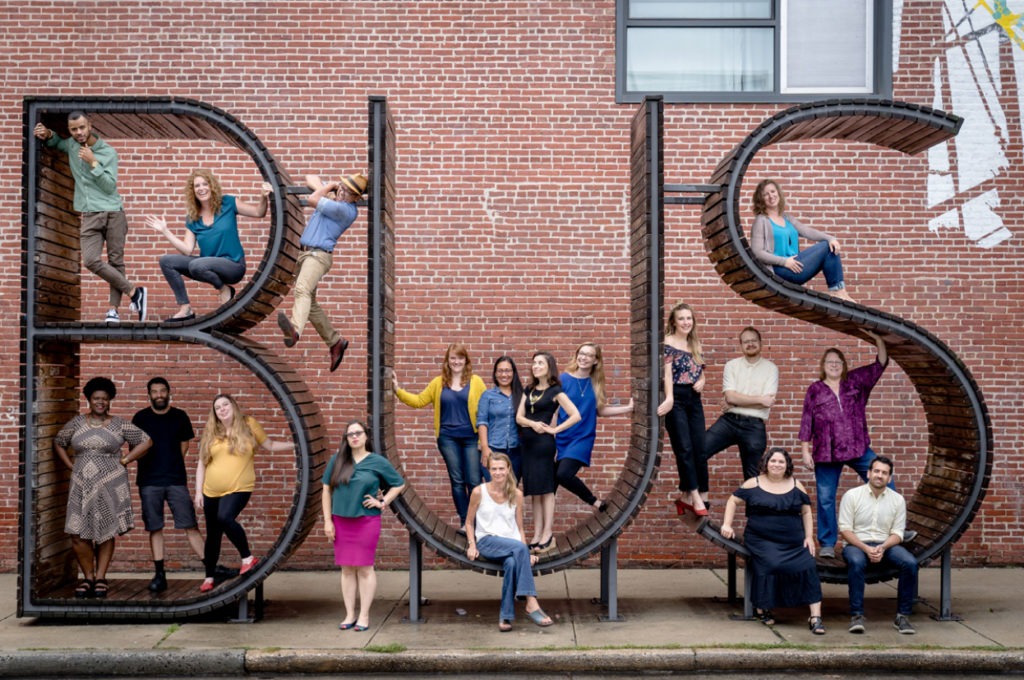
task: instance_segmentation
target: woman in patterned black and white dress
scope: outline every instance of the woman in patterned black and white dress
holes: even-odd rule
[[[126,465],[146,454],[152,443],[148,435],[130,422],[109,414],[110,401],[116,396],[116,387],[110,379],[97,377],[88,381],[83,390],[90,407],[89,414],[74,416],[54,438],[53,447],[56,454],[65,465],[72,470],[64,531],[71,535],[72,547],[83,573],[83,579],[75,589],[75,598],[106,597],[108,588],[106,574],[113,555],[116,536],[122,535],[134,528],[129,481]],[[125,456],[121,453],[126,441],[131,448]]]

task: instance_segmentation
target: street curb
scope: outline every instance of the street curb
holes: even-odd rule
[[[311,650],[248,651],[244,650],[53,650],[0,652],[0,678],[65,677],[172,677],[214,675],[221,676],[378,673],[401,674],[522,674],[583,673],[624,674],[642,672],[842,672],[878,673],[913,672],[928,674],[1024,673],[1024,651],[985,651],[845,649],[841,650],[687,648],[670,650],[648,649],[539,651],[535,650],[450,651],[378,653],[363,651]]]
[[[127,676],[148,677],[223,675],[245,675],[245,649],[224,650],[62,650],[0,651],[0,678],[58,677],[66,678]]]
[[[400,673],[434,674],[441,673],[482,674],[489,673],[606,673],[724,671],[736,672],[794,671],[823,672],[857,671],[862,672],[977,673],[1024,673],[1024,651],[876,650],[796,650],[792,649],[766,650],[702,648],[671,650],[642,649],[566,651],[506,650],[375,653],[363,651],[312,650],[250,651],[246,654],[246,672],[275,674]]]

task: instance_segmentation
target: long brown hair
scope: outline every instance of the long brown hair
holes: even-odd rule
[[[452,354],[464,357],[466,362],[461,374],[461,384],[468,385],[472,375],[472,363],[466,346],[461,343],[452,343],[447,347],[444,357],[441,370],[443,385],[450,388],[452,380],[452,373],[449,364],[449,358]]]
[[[515,507],[515,503],[517,487],[517,480],[513,471],[511,460],[505,453],[491,453],[488,469],[493,462],[504,462],[507,468],[508,473],[504,484],[502,490],[506,498],[509,508]]]
[[[227,440],[229,453],[233,455],[245,455],[253,451],[257,445],[255,437],[250,428],[245,415],[233,396],[226,394],[219,394],[214,397],[200,443],[200,454],[204,465],[208,465],[212,457],[211,447],[218,440]],[[214,405],[221,398],[227,399],[232,404],[233,414],[231,424],[226,428],[221,420],[217,417]]]
[[[183,191],[188,221],[193,222],[200,219],[201,205],[195,195],[194,190],[194,179],[201,176],[208,182],[211,192],[211,208],[215,217],[219,212],[222,204],[223,194],[219,181],[211,171],[206,169],[194,169],[187,178]]]
[[[685,303],[679,302],[670,311],[667,316],[665,330],[665,336],[674,334],[677,329],[675,318],[677,312],[684,309],[690,311],[693,319],[693,325],[686,337],[687,342],[694,360],[697,365],[703,365],[702,346],[698,333],[698,324],[696,315],[692,307]]]
[[[590,381],[595,394],[598,408],[605,406],[607,402],[605,391],[605,375],[603,365],[603,353],[601,347],[597,343],[591,342],[584,342],[578,346],[569,362],[574,371],[578,363],[576,363],[580,350],[586,347],[591,347],[594,351],[595,356],[594,361],[590,374]]]
[[[767,208],[763,196],[763,189],[769,185],[773,185],[777,190],[779,197],[779,205],[778,207],[780,214],[786,211],[786,201],[782,189],[776,180],[772,179],[765,179],[758,183],[754,191],[752,199],[752,209],[755,215],[767,215]]]
[[[329,482],[329,486],[332,490],[342,484],[348,484],[354,471],[355,462],[347,433],[349,428],[353,425],[359,425],[364,431],[365,448],[368,452],[372,452],[372,440],[369,429],[361,421],[353,420],[348,423],[345,428],[345,435],[337,453]]]
[[[539,356],[544,358],[547,364],[548,370],[548,382],[549,386],[554,385],[561,386],[560,378],[558,372],[556,360],[552,354],[548,352],[541,351],[534,353],[532,359],[536,359]],[[532,390],[537,386],[538,382],[537,378],[533,374],[531,365],[531,376],[527,388]]]

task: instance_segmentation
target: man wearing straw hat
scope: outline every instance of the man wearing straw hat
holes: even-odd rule
[[[330,371],[334,372],[342,361],[349,342],[335,330],[316,299],[317,285],[332,266],[334,249],[339,238],[354,222],[358,213],[356,204],[365,191],[369,180],[361,173],[344,176],[338,181],[325,184],[315,175],[306,176],[306,185],[314,191],[307,200],[314,209],[300,240],[301,253],[297,261],[298,269],[293,291],[294,299],[291,317],[279,310],[278,324],[282,331],[284,346],[291,347],[297,343],[307,321],[311,323],[330,350]],[[336,191],[338,195],[336,200],[326,197]]]

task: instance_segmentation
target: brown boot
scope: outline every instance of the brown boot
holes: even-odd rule
[[[299,335],[295,330],[288,316],[281,310],[278,314],[278,325],[284,335],[283,342],[286,347],[292,347],[299,341]]]
[[[349,342],[342,337],[338,342],[331,346],[330,351],[331,362],[330,365],[330,372],[334,372],[338,368],[344,357],[344,354],[349,344]]]

